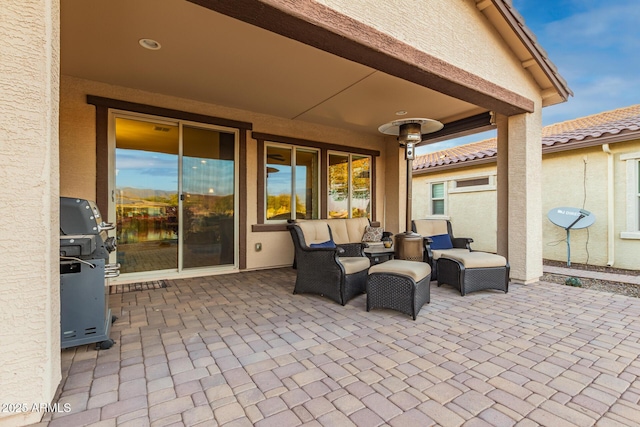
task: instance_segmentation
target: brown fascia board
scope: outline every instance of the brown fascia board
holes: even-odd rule
[[[548,58],[546,53],[537,42],[534,35],[526,26],[524,22],[513,8],[510,1],[500,0],[491,0],[494,5],[507,22],[541,68],[563,100],[563,102],[567,100],[569,96],[573,96],[573,93],[564,79],[559,74],[556,67]]]
[[[421,142],[417,144],[419,146],[438,142],[450,139],[464,136],[486,131],[496,129],[496,127],[492,119],[492,112],[486,112],[451,122],[445,124],[444,128],[436,132],[429,134],[423,134]]]

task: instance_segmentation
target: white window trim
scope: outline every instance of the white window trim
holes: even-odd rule
[[[640,205],[638,193],[639,189],[638,187],[640,170],[640,152],[626,154],[619,156],[621,160],[626,162],[627,195],[626,196],[626,230],[620,233],[621,239],[636,239],[640,240],[640,224],[639,215]]]
[[[447,191],[449,194],[464,193],[486,191],[494,191],[497,189],[496,184],[496,174],[480,173],[477,174],[472,174],[461,176],[451,180],[451,188]],[[479,185],[467,187],[457,187],[457,181],[462,181],[476,179],[478,178],[489,178],[489,183],[485,185]]]
[[[441,218],[447,216],[448,208],[448,202],[449,182],[445,180],[446,181],[437,180],[439,181],[431,181],[428,183],[429,189],[429,218]],[[443,195],[442,199],[434,199],[437,200],[443,200],[444,204],[443,210],[443,214],[437,214],[433,212],[433,188],[432,188],[434,184],[443,184]]]

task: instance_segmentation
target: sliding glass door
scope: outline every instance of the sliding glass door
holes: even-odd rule
[[[183,131],[182,180],[183,191],[182,215],[184,219],[183,224],[183,268],[190,268],[233,264],[234,258],[235,191],[234,187],[235,165],[234,159],[235,145],[234,135],[213,130],[184,126]]]
[[[116,218],[117,256],[123,274],[173,270],[177,272],[189,269],[236,265],[236,132],[188,123],[174,122],[116,115],[114,119],[115,137],[115,171],[112,192]]]

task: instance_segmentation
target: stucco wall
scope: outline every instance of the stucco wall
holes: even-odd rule
[[[640,250],[640,240],[620,239],[620,233],[626,230],[626,186],[627,174],[625,162],[619,159],[622,154],[640,152],[640,140],[610,144],[614,161],[614,254],[607,253],[608,220],[607,154],[598,146],[543,155],[542,170],[542,208],[543,258],[567,262],[566,231],[550,222],[546,216],[550,209],[557,207],[569,207],[584,208],[596,215],[596,221],[590,228],[571,231],[571,261],[575,263],[586,263],[605,266],[610,258],[614,260],[613,267],[640,270],[640,260],[637,255]],[[447,216],[452,220],[455,236],[475,238],[472,248],[492,252],[496,250],[496,224],[495,203],[496,191],[492,189],[486,191],[448,194]],[[427,217],[429,212],[429,182],[446,182],[449,189],[454,187],[453,180],[483,175],[496,175],[495,164],[484,166],[456,169],[425,175],[415,175],[413,185],[414,217]]]
[[[607,232],[607,167],[606,156],[599,147],[545,155],[543,162],[543,238],[545,258],[567,262],[566,230],[550,222],[547,217],[549,210],[558,207],[568,207],[583,208],[593,213],[596,217],[595,224],[587,229],[579,229],[570,231],[571,261],[577,263],[588,263],[598,265],[605,265],[607,260],[606,246]]]
[[[460,170],[455,169],[436,174],[416,175],[413,184],[413,197],[414,203],[413,218],[421,218],[438,217],[430,215],[430,183],[435,182],[444,182],[447,192],[445,217],[452,222],[454,237],[469,237],[474,239],[472,249],[491,252],[496,252],[497,212],[497,207],[495,185],[496,170],[494,165],[484,165]],[[455,181],[461,179],[474,179],[489,176],[490,184],[486,186],[456,188]]]
[[[558,153],[545,156],[543,163],[545,181],[542,188],[567,188],[561,194],[549,194],[544,197],[544,213],[556,206],[573,206],[582,208],[585,195],[584,184],[586,184],[586,196],[585,209],[596,215],[596,222],[587,230],[575,230],[571,232],[571,262],[605,265],[612,259],[614,267],[636,270],[640,270],[640,240],[619,238],[622,231],[626,231],[627,193],[627,174],[625,162],[619,159],[622,154],[640,152],[640,140],[610,144],[613,155],[614,197],[613,219],[608,217],[607,155],[600,146],[581,150],[576,150],[562,156]],[[566,243],[562,242],[554,247],[548,244],[566,237],[566,232],[545,219],[543,223],[545,228],[545,258],[567,261]],[[607,224],[611,219],[614,223],[614,254],[607,253]],[[587,178],[585,183],[583,178],[585,169]],[[560,177],[558,181],[553,180],[552,176]]]
[[[630,231],[627,227],[627,200],[622,196],[617,196],[615,202],[614,214],[615,220],[615,243],[614,266],[622,266],[636,270],[640,270],[640,241],[637,237],[638,233],[634,233],[636,238],[620,238],[621,233]],[[639,139],[622,144],[614,144],[610,146],[613,153],[614,163],[614,190],[616,195],[622,195],[627,194],[628,188],[627,189],[628,182],[626,161],[620,159],[623,154],[631,154],[640,152],[640,139]]]
[[[305,139],[341,145],[347,140],[351,146],[380,150],[383,156],[387,147],[383,136],[368,136],[357,133],[235,109],[95,82],[62,75],[61,86],[60,119],[60,133],[61,195],[79,197],[95,200],[95,188],[95,107],[86,103],[87,94],[139,103],[253,123],[253,130],[258,132]],[[258,223],[257,200],[259,190],[256,185],[258,173],[257,166],[258,159],[257,144],[248,132],[247,147],[248,174],[247,179],[247,268],[251,269],[276,266],[290,265],[293,259],[293,246],[288,232],[252,232],[251,225]],[[398,177],[386,176],[383,160],[381,156],[377,160],[377,188],[378,208],[377,219],[383,221],[384,180],[390,179],[397,183]],[[255,243],[263,243],[261,252],[255,251]]]
[[[59,238],[58,189],[58,124],[59,6],[57,1],[20,0],[0,2],[0,76],[0,170],[2,217],[0,224],[0,275],[2,282],[0,291],[0,404],[50,404],[60,380],[60,327],[58,242]],[[3,406],[0,416],[0,426],[23,425],[39,421],[43,414],[38,412],[9,411]]]
[[[495,29],[477,8],[475,0],[434,0],[426,1],[398,0],[379,2],[372,8],[370,0],[318,0],[316,1],[405,42],[431,55],[522,95],[534,99],[539,96],[532,83],[533,79],[523,68],[520,61],[511,55],[504,55],[503,51],[511,51]]]

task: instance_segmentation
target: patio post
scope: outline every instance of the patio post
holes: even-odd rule
[[[58,116],[59,106],[60,38],[59,0],[25,0],[21,2],[0,2],[0,53],[2,74],[0,112],[0,133],[2,141],[0,152],[0,174],[2,181],[0,192],[3,214],[0,232],[3,257],[0,263],[1,288],[0,293],[0,367],[1,403],[26,406],[11,406],[0,412],[0,425],[25,425],[39,422],[45,412],[32,411],[30,404],[47,404],[52,401],[61,378],[59,248],[59,145]]]
[[[526,284],[538,281],[542,274],[542,203],[541,184],[542,160],[541,137],[541,107],[538,102],[534,112],[510,116],[508,120],[507,162],[508,172],[507,205],[508,231],[508,257],[511,268],[511,280],[516,283]]]

